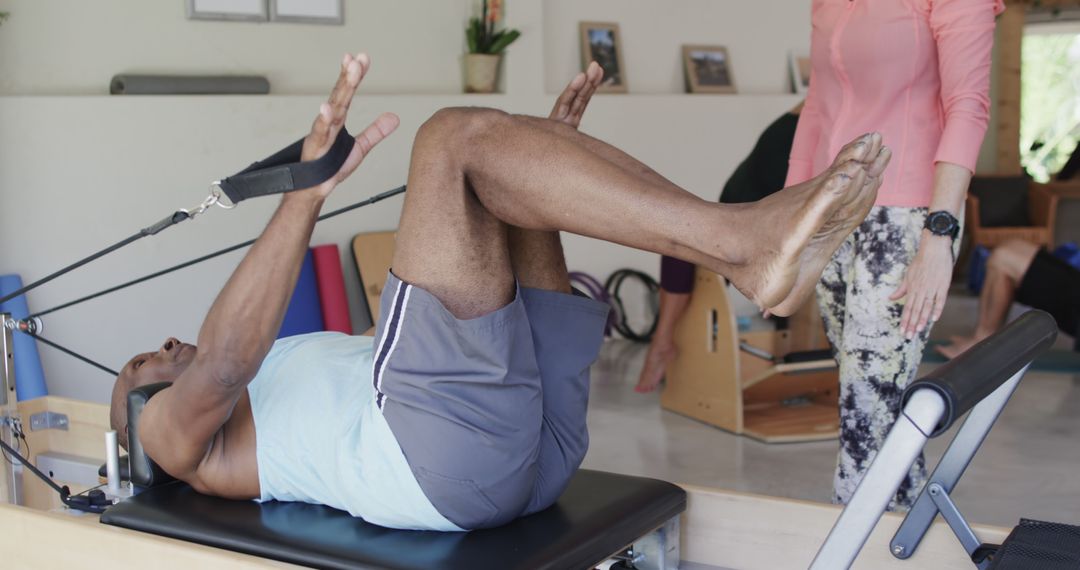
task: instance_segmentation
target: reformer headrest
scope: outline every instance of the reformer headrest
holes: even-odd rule
[[[144,451],[139,435],[138,422],[145,405],[151,397],[172,384],[168,382],[144,385],[129,391],[127,398],[128,408],[128,451],[130,475],[132,484],[141,487],[151,487],[177,481],[157,465]]]

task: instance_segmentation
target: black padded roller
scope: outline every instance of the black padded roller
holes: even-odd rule
[[[128,456],[130,481],[134,485],[142,487],[152,487],[177,480],[163,470],[146,455],[140,440],[138,425],[144,406],[151,397],[172,384],[168,382],[144,385],[128,392]]]
[[[912,393],[920,389],[932,389],[939,393],[946,402],[946,411],[931,437],[937,436],[949,429],[955,420],[962,416],[1051,346],[1056,339],[1058,328],[1055,320],[1046,312],[1033,310],[1026,313],[996,333],[909,386],[904,392],[902,406],[906,404]]]

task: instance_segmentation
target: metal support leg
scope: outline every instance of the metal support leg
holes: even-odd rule
[[[10,313],[0,313],[0,384],[0,438],[14,448],[19,446],[15,430],[18,419],[16,405],[14,358],[12,329],[8,326],[12,321]],[[3,473],[0,477],[0,500],[15,504],[20,504],[19,487],[19,475],[21,467],[16,459],[10,458],[12,462],[0,461]]]
[[[933,483],[927,486],[927,493],[931,498],[969,556],[982,544],[947,492],[937,483]],[[989,566],[990,561],[984,561],[976,564],[977,568],[983,570]]]
[[[634,567],[639,570],[677,570],[680,562],[680,516],[677,515],[669,520],[662,526],[635,542],[632,547],[632,551]]]
[[[913,393],[849,502],[841,514],[811,565],[813,570],[834,570],[850,567],[906,475],[945,411],[945,403],[935,391],[923,389]]]
[[[916,501],[891,541],[890,549],[894,556],[905,560],[912,556],[940,510],[937,499],[927,492],[936,484],[946,496],[951,493],[1007,403],[1028,368],[1025,366],[972,409],[928,480],[927,486]],[[963,544],[969,555],[980,545],[976,541],[973,545]],[[962,543],[966,539],[958,534]]]

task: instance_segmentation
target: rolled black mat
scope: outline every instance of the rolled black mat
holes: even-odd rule
[[[113,77],[110,83],[110,94],[117,95],[184,95],[207,94],[268,94],[270,90],[269,82],[265,77],[257,76],[195,76],[118,74]]]

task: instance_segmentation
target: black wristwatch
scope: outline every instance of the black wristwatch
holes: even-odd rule
[[[958,237],[960,229],[959,220],[949,212],[945,211],[935,211],[928,214],[924,224],[924,229],[928,230],[935,235],[942,236],[948,236],[954,240]]]

